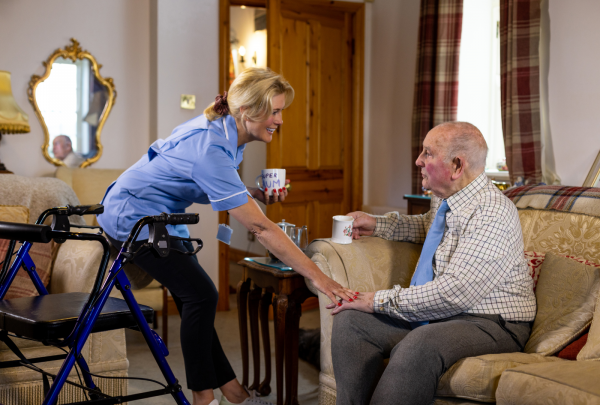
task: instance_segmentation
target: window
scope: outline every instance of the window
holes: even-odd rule
[[[499,6],[499,0],[463,0],[463,17],[459,69],[459,86],[457,120],[462,121],[467,121],[477,126],[485,137],[489,150],[486,165],[486,172],[490,177],[500,179],[508,179],[508,171],[502,170],[502,162],[505,162],[505,154],[501,120],[500,59]]]

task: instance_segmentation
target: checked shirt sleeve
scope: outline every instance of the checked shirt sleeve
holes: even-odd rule
[[[416,243],[423,243],[425,239],[427,231],[431,223],[430,212],[422,215],[401,215],[397,212],[389,212],[384,215],[376,216],[376,226],[373,235],[387,240],[398,241],[404,241]]]
[[[482,302],[506,276],[513,264],[518,262],[518,252],[522,252],[522,237],[520,232],[511,232],[515,224],[510,222],[518,221],[518,216],[488,215],[483,214],[471,219],[459,240],[453,240],[451,234],[436,251],[437,275],[434,280],[423,285],[406,288],[396,286],[392,289],[375,292],[374,307],[375,312],[410,321],[420,321],[442,319],[468,311]],[[493,313],[503,313],[507,308],[494,308],[494,302],[490,302],[486,312]],[[455,242],[455,250],[446,258],[445,253],[450,251]],[[511,309],[517,313],[520,309],[516,307]]]

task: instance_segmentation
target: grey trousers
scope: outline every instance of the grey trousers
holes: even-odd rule
[[[337,391],[337,405],[368,404],[400,404],[415,405],[432,403],[439,379],[448,368],[462,358],[486,354],[522,351],[530,333],[530,322],[505,322],[500,315],[473,315],[463,314],[430,323],[412,330],[408,322],[379,314],[369,314],[352,310],[348,310],[335,315],[332,336],[332,355]],[[388,366],[384,370],[384,361],[390,358]]]

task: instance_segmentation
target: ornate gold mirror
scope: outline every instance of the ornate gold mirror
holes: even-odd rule
[[[33,107],[45,133],[45,141],[42,147],[42,153],[47,160],[57,166],[86,167],[97,161],[102,154],[101,134],[103,127],[116,99],[116,92],[112,78],[103,78],[98,71],[102,67],[90,53],[82,49],[77,40],[71,38],[71,44],[62,49],[57,49],[43,64],[46,70],[43,76],[32,75],[28,90],[29,100]]]

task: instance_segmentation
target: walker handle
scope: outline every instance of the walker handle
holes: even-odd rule
[[[190,224],[197,224],[199,221],[199,214],[195,213],[183,213],[169,214],[163,213],[160,215],[153,217],[155,223],[157,222],[161,222],[167,225]]]
[[[100,204],[95,204],[93,205],[83,205],[73,206],[67,205],[67,211],[68,215],[96,215],[104,213],[104,206]]]
[[[51,226],[46,225],[26,224],[22,223],[0,222],[0,239],[14,240],[43,243],[48,243],[53,239]]]

